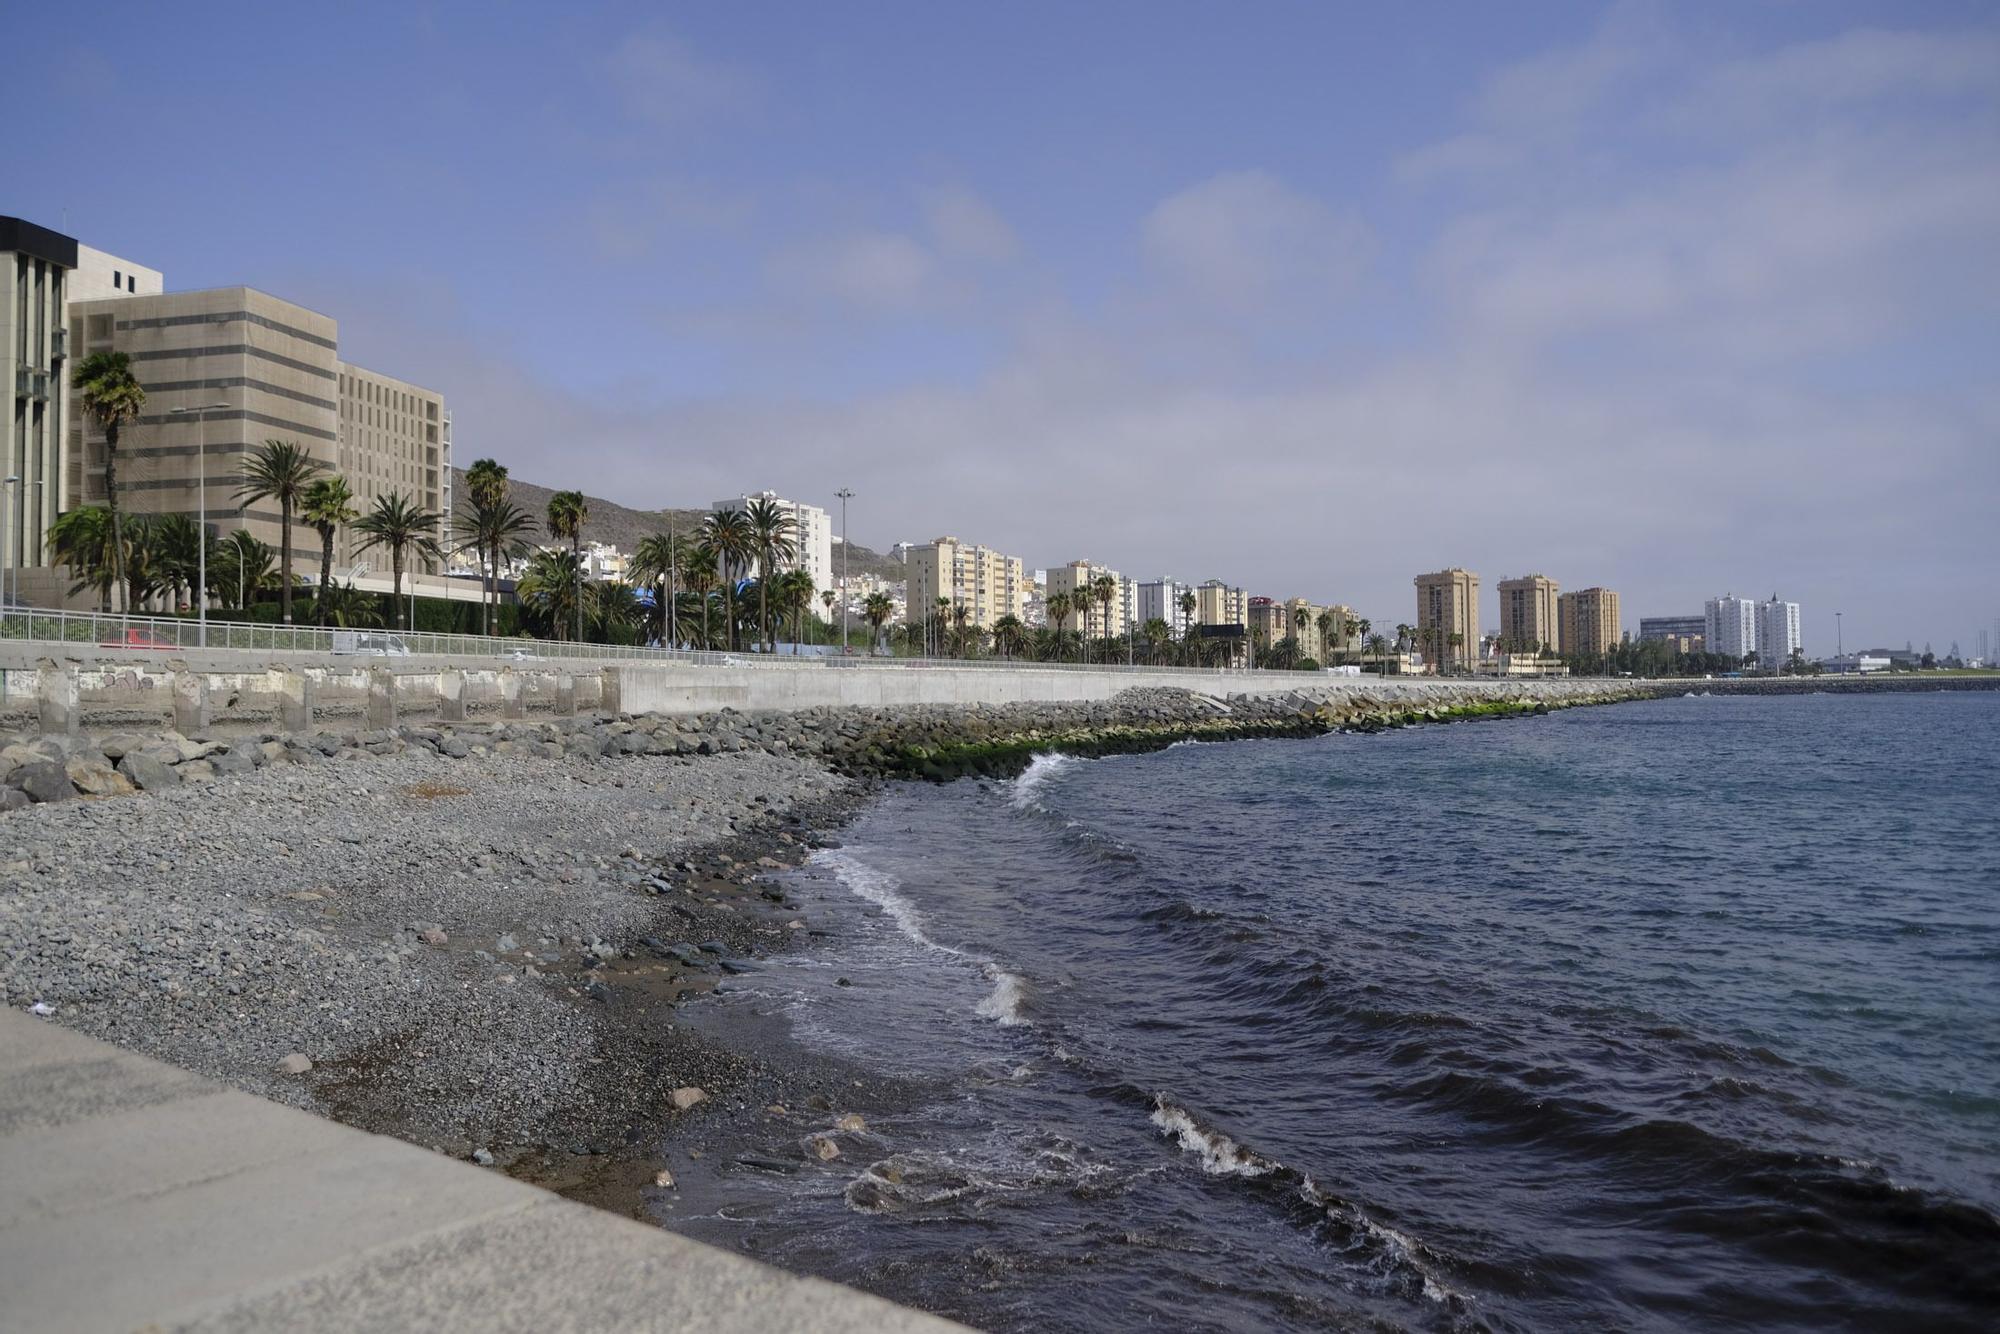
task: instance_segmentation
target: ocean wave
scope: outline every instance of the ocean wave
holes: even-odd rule
[[[1240,1179],[1281,1189],[1311,1208],[1315,1226],[1329,1226],[1350,1253],[1393,1289],[1412,1290],[1431,1302],[1464,1308],[1471,1300],[1448,1285],[1437,1272],[1435,1251],[1403,1232],[1370,1217],[1363,1209],[1321,1187],[1313,1177],[1248,1148],[1213,1126],[1209,1126],[1163,1094],[1154,1094],[1151,1122],[1187,1152],[1197,1155],[1209,1176]]]
[[[1033,756],[1029,765],[1011,784],[1010,800],[1017,809],[1039,808],[1038,790],[1053,777],[1079,763],[1076,758],[1056,753],[1044,753]]]
[[[909,939],[928,948],[953,956],[962,956],[962,951],[938,942],[928,933],[924,919],[919,909],[899,892],[899,883],[893,876],[860,860],[843,849],[819,849],[812,854],[811,862],[829,868],[843,885],[857,896],[880,907]]]
[[[1204,1172],[1216,1176],[1262,1177],[1278,1171],[1280,1165],[1246,1149],[1230,1137],[1216,1130],[1203,1126],[1185,1109],[1159,1094],[1150,1120],[1165,1133],[1175,1138],[1183,1150],[1200,1155]]]
[[[994,989],[975,1009],[981,1016],[995,1020],[1003,1027],[1019,1026],[1030,1022],[1023,1013],[1023,1006],[1026,999],[1026,983],[1020,976],[1003,969],[989,961],[984,967],[985,975],[995,983]]]

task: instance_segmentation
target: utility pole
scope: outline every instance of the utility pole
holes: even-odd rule
[[[836,493],[841,502],[841,532],[842,544],[841,601],[842,618],[841,625],[843,656],[849,651],[849,604],[851,593],[848,550],[849,542],[847,523],[847,502],[856,494],[843,485]]]
[[[207,647],[206,586],[206,557],[208,542],[206,523],[206,474],[208,470],[205,451],[205,418],[209,411],[227,409],[231,404],[220,402],[192,407],[174,407],[169,410],[171,414],[193,413],[197,423],[196,467],[198,479],[198,584],[195,595],[198,612],[198,646]],[[323,600],[325,591],[322,587],[316,595]]]

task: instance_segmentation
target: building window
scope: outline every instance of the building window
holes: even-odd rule
[[[136,276],[128,275],[126,282],[126,290],[131,293],[136,293]]]
[[[119,271],[114,270],[113,277],[114,288],[118,288],[122,286],[122,279]]]

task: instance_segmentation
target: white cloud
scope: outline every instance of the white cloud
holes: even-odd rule
[[[1019,239],[1004,217],[989,203],[962,185],[927,188],[917,193],[928,232],[941,255],[991,263],[1015,259],[1020,251]]]
[[[627,36],[606,60],[606,73],[628,114],[666,130],[679,130],[721,112],[740,110],[753,102],[758,84],[746,71],[704,58],[678,37],[657,32],[641,32]]]
[[[1247,313],[1332,300],[1346,292],[1365,270],[1372,250],[1372,237],[1361,219],[1294,190],[1267,171],[1253,170],[1222,174],[1166,198],[1143,221],[1142,251],[1153,270],[1182,296],[1215,309]]]
[[[939,262],[928,249],[910,236],[889,232],[862,232],[790,245],[774,255],[767,267],[767,276],[778,295],[828,298],[872,310],[905,310],[922,305],[939,293]]]

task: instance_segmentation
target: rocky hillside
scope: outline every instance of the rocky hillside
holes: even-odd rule
[[[641,539],[668,524],[678,533],[691,532],[707,513],[706,509],[641,510],[631,508],[597,496],[586,496],[589,515],[585,528],[585,539],[608,543],[629,553]],[[847,555],[854,576],[872,574],[892,582],[904,579],[904,565],[856,542]],[[545,516],[554,489],[515,478],[510,479],[514,501],[538,518]],[[454,468],[454,508],[462,508],[469,502],[463,469]],[[835,566],[838,571],[841,556],[839,545],[835,545]]]

